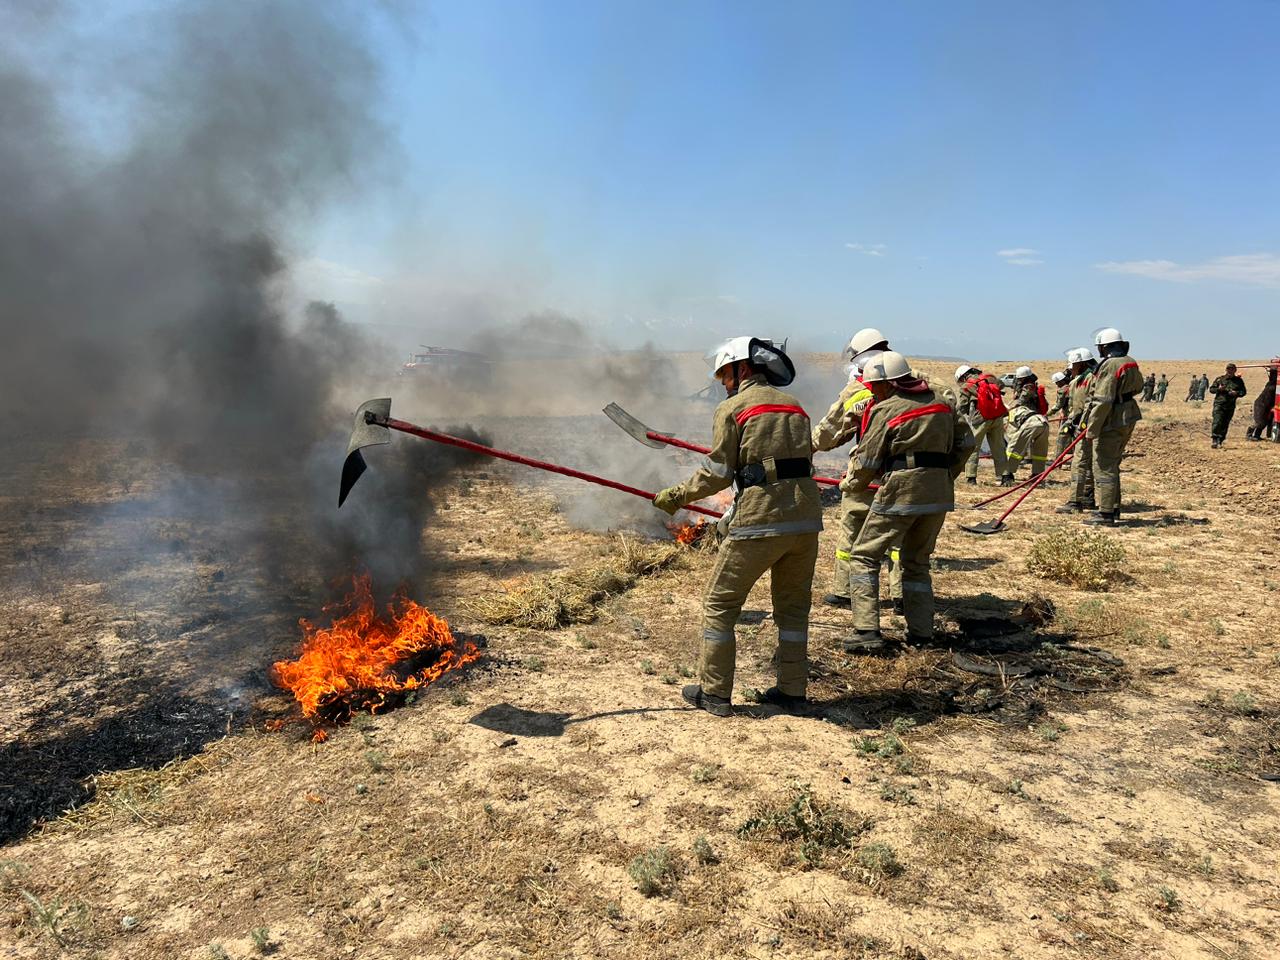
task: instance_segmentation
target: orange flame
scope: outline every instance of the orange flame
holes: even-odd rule
[[[318,712],[338,709],[340,718],[366,707],[373,713],[387,704],[387,696],[404,693],[427,685],[444,675],[479,659],[481,652],[473,643],[455,638],[446,622],[407,597],[398,596],[388,608],[389,620],[377,615],[369,576],[355,578],[353,594],[325,610],[343,609],[328,628],[319,628],[303,618],[300,622],[304,635],[298,659],[275,662],[270,673],[274,684],[293,693],[305,716],[313,719]]]
[[[704,520],[699,521],[668,524],[668,528],[674,535],[677,542],[683,545],[692,546],[699,542],[709,526],[708,522]]]

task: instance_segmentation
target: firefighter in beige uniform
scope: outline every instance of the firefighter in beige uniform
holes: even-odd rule
[[[1092,386],[1096,363],[1090,350],[1082,347],[1069,350],[1066,355],[1071,365],[1070,405],[1061,430],[1068,445],[1082,428]],[[1075,445],[1071,461],[1071,494],[1067,502],[1055,512],[1067,514],[1096,509],[1093,466],[1093,442],[1086,436]]]
[[[846,652],[885,653],[889,648],[880,634],[878,573],[882,556],[895,542],[900,544],[908,644],[932,641],[934,604],[929,561],[947,512],[954,509],[954,481],[961,474],[975,444],[972,431],[949,397],[935,393],[927,383],[911,376],[910,364],[899,353],[887,352],[870,362],[862,377],[876,398],[857,455],[856,468],[846,480],[852,490],[861,490],[877,479],[881,482],[852,553],[850,584],[855,631],[842,643]]]
[[[669,513],[737,483],[738,494],[704,602],[700,684],[687,686],[681,691],[686,701],[717,716],[729,716],[736,657],[735,625],[752,586],[768,571],[771,575],[773,617],[778,628],[777,685],[764,692],[765,701],[788,707],[805,703],[808,669],[807,648],[812,582],[822,522],[822,505],[812,474],[810,421],[794,397],[776,388],[791,383],[795,370],[789,358],[770,341],[741,336],[728,341],[711,353],[713,375],[724,384],[729,396],[714,410],[712,448],[702,466],[684,483],[658,492],[653,504]]]
[[[978,392],[983,382],[991,384],[998,395],[1000,385],[994,376],[968,364],[962,364],[955,370],[955,380],[959,387],[957,402],[959,411],[967,420],[975,439],[975,445],[965,470],[967,484],[976,484],[982,443],[985,438],[991,453],[992,463],[999,483],[1003,486],[1013,486],[1013,479],[1006,457],[1005,418],[1003,414],[987,419],[979,407]]]
[[[888,341],[878,329],[866,328],[856,333],[845,350],[845,358],[851,360],[850,380],[822,420],[813,427],[812,440],[815,452],[831,450],[853,440],[849,455],[849,471],[853,468],[863,414],[872,402],[872,395],[860,379],[860,369],[868,359],[888,348]],[[850,604],[848,587],[849,563],[852,547],[869,512],[874,490],[864,490],[854,494],[841,486],[842,498],[840,507],[841,527],[835,550],[832,591],[822,598],[828,605],[847,608]],[[901,573],[896,548],[890,550],[890,592],[897,610],[901,605]]]
[[[1015,384],[1013,402],[1009,412],[1009,421],[1012,431],[1008,446],[1009,470],[1015,474],[1023,462],[1031,461],[1031,476],[1035,477],[1044,471],[1048,458],[1048,446],[1049,426],[1047,417],[1041,413],[1040,392],[1036,376],[1029,366],[1020,366],[1014,373]]]
[[[1142,417],[1136,397],[1142,393],[1144,380],[1137,363],[1128,355],[1129,344],[1116,328],[1106,328],[1095,334],[1095,344],[1100,360],[1094,375],[1083,427],[1094,446],[1094,478],[1099,510],[1083,521],[1088,524],[1113,526],[1119,518],[1121,501],[1120,466],[1124,451],[1137,423]]]

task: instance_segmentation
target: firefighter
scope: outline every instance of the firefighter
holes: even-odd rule
[[[1060,442],[1064,447],[1073,440],[1082,427],[1096,364],[1091,350],[1082,347],[1066,351],[1072,377],[1070,388],[1070,404],[1067,416],[1060,430]],[[1070,514],[1096,509],[1093,469],[1093,443],[1087,436],[1074,446],[1071,462],[1071,494],[1066,503],[1057,509],[1058,513]]]
[[[1001,486],[1013,486],[1013,478],[1006,459],[1006,446],[1004,430],[1006,412],[1002,399],[996,407],[993,400],[989,402],[984,397],[999,398],[1000,386],[995,377],[971,365],[963,364],[955,370],[955,381],[959,385],[958,408],[969,424],[975,440],[975,445],[965,469],[966,483],[976,486],[978,466],[982,444],[985,439],[990,450],[994,469]],[[987,409],[980,409],[980,398]]]
[[[1219,448],[1225,442],[1230,423],[1234,416],[1236,400],[1246,395],[1246,389],[1243,379],[1237,375],[1237,366],[1233,363],[1227,363],[1224,375],[1217,378],[1208,389],[1215,397],[1212,410],[1212,448]]]
[[[1086,524],[1113,526],[1119,518],[1121,498],[1120,465],[1125,448],[1137,423],[1143,418],[1136,397],[1141,394],[1144,382],[1138,364],[1128,355],[1129,344],[1116,328],[1104,328],[1095,335],[1095,344],[1099,358],[1099,365],[1093,376],[1084,422],[1087,437],[1093,441],[1094,479],[1098,503],[1098,510],[1085,520]]]
[[[1051,378],[1056,388],[1055,402],[1048,415],[1051,418],[1059,418],[1065,426],[1069,418],[1070,402],[1070,384],[1072,378],[1068,370],[1054,372]],[[1060,458],[1070,438],[1065,430],[1059,429],[1057,433],[1058,441],[1054,459]]]
[[[813,575],[822,523],[822,505],[812,473],[809,418],[794,397],[778,388],[792,383],[795,370],[790,358],[771,341],[739,336],[725,342],[709,354],[713,375],[728,392],[713,414],[713,447],[701,466],[685,483],[659,491],[652,502],[667,514],[736,483],[737,493],[731,518],[704,601],[700,682],[682,690],[685,701],[718,717],[730,716],[736,655],[735,626],[750,589],[766,572],[770,573],[774,619],[778,627],[777,684],[762,695],[765,701],[788,708],[806,703],[808,626]]]
[[[875,396],[853,468],[845,482],[851,491],[863,491],[875,480],[880,484],[852,552],[850,586],[855,630],[841,643],[845,652],[875,654],[892,652],[880,633],[878,576],[882,558],[895,544],[900,544],[907,643],[924,644],[932,641],[934,604],[930,574],[930,558],[947,512],[954,509],[954,484],[975,445],[972,431],[949,398],[934,392],[926,382],[914,376],[904,356],[888,350],[869,362],[862,379]]]
[[[812,442],[815,451],[832,450],[852,440],[849,457],[852,470],[863,415],[872,402],[872,394],[860,380],[860,370],[867,360],[888,348],[888,341],[878,329],[867,328],[857,332],[845,349],[845,358],[851,362],[849,381],[821,421],[813,427]],[[848,588],[849,564],[852,546],[868,514],[874,491],[848,492],[842,486],[840,511],[841,527],[835,550],[832,591],[823,597],[823,602],[834,607],[848,608],[850,604]],[[901,605],[901,573],[894,550],[890,555],[890,590],[896,611]]]
[[[1271,366],[1268,371],[1268,377],[1266,385],[1255,400],[1253,406],[1253,426],[1247,431],[1246,439],[1255,441],[1269,439],[1275,416],[1278,366]]]
[[[1008,452],[1011,473],[1016,473],[1023,462],[1029,460],[1031,464],[1031,476],[1035,477],[1044,471],[1047,461],[1049,425],[1045,413],[1047,407],[1036,374],[1027,366],[1017,367],[1014,376],[1015,389],[1012,408],[1009,413],[1009,421],[1012,431]]]

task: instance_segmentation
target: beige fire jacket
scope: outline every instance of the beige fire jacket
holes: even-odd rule
[[[1119,430],[1136,424],[1142,417],[1140,407],[1135,397],[1142,394],[1144,379],[1136,362],[1128,356],[1104,359],[1094,373],[1086,410],[1087,436],[1091,439],[1097,439],[1102,433]]]
[[[796,459],[811,460],[812,450],[809,419],[794,397],[769,385],[761,375],[745,379],[735,395],[720,403],[713,414],[713,437],[711,450],[698,470],[679,487],[681,503],[687,504],[721,491],[733,483],[739,471],[750,464],[764,464],[767,482],[739,489],[727,536],[731,539],[748,539],[820,531],[822,527],[822,507],[817,486],[810,476],[776,480],[776,461]]]
[[[832,450],[854,439],[859,429],[864,410],[872,401],[872,395],[859,378],[855,378],[847,383],[827,413],[812,430],[812,444],[815,451],[825,451]]]
[[[841,487],[857,493],[880,477],[880,487],[870,508],[873,512],[896,515],[914,515],[946,512],[954,509],[954,483],[974,447],[973,433],[967,422],[957,411],[953,399],[927,388],[919,392],[895,391],[872,407],[866,432],[859,446],[854,468]],[[914,461],[917,454],[928,455],[932,463],[917,466]]]

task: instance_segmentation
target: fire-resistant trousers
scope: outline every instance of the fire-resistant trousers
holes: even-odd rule
[[[929,639],[933,634],[934,600],[930,572],[930,559],[946,516],[944,512],[903,516],[871,512],[852,551],[850,580],[851,602],[855,630],[862,631],[879,631],[879,571],[882,558],[896,542],[899,546],[902,573],[903,600],[908,635]]]
[[[966,464],[966,477],[976,479],[983,440],[986,440],[991,452],[993,466],[997,477],[1003,477],[1008,471],[1006,456],[1005,421],[1002,417],[994,420],[983,421],[973,429],[975,444],[974,450]]]
[[[852,549],[870,512],[870,507],[875,495],[875,490],[865,490],[854,493],[842,492],[841,511],[841,524],[835,552],[832,593],[842,597],[849,597],[849,563],[852,556]],[[898,550],[896,546],[886,554],[890,568],[890,594],[893,599],[902,599],[902,576]]]
[[[1095,461],[1094,468],[1094,476],[1099,512],[1112,513],[1119,509],[1121,500],[1120,465],[1125,448],[1135,427],[1131,426],[1103,432],[1093,440]]]
[[[809,617],[813,576],[818,550],[817,532],[749,539],[728,539],[722,543],[704,602],[704,611],[700,682],[704,693],[727,699],[731,697],[736,661],[735,625],[752,587],[766,572],[770,572],[774,620],[778,630],[777,687],[787,695],[805,696],[808,672],[807,651]]]
[[[1047,419],[1039,414],[1029,414],[1019,421],[1013,430],[1008,449],[1009,471],[1015,474],[1022,464],[1029,460],[1032,467],[1031,473],[1034,477],[1043,471],[1048,459],[1048,441],[1049,427]]]
[[[1086,437],[1078,442],[1073,449],[1071,467],[1071,495],[1068,502],[1082,506],[1093,502],[1095,497],[1093,460],[1094,456],[1094,442]]]

